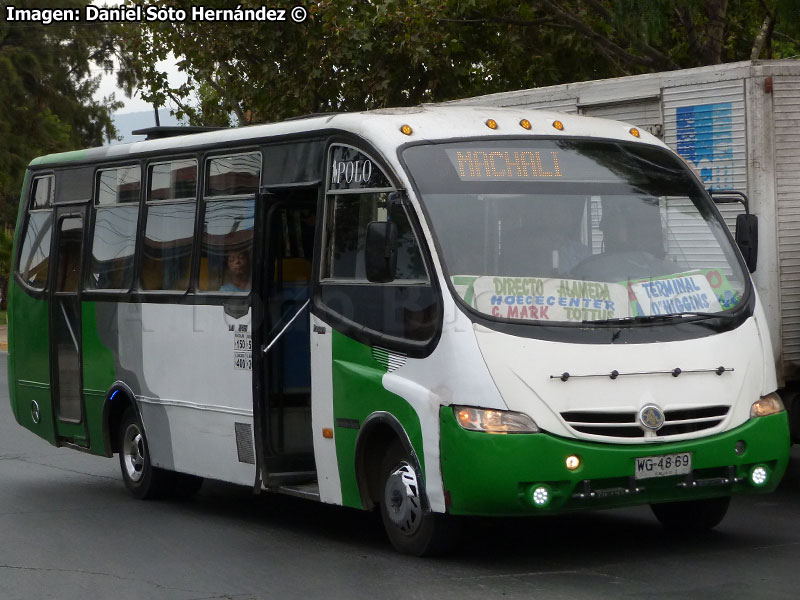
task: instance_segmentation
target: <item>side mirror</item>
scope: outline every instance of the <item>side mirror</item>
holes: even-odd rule
[[[375,283],[384,283],[393,281],[396,275],[397,255],[397,228],[394,222],[386,221],[374,221],[367,224],[365,247],[365,268],[368,281]]]
[[[752,273],[756,271],[757,265],[758,241],[758,216],[751,214],[738,214],[736,220],[735,240],[742,254],[749,271]]]

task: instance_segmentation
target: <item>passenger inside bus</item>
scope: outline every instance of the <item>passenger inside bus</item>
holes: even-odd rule
[[[223,277],[223,283],[220,287],[220,291],[235,292],[249,292],[251,287],[251,264],[249,252],[246,250],[232,250],[227,253],[226,258],[225,271]]]

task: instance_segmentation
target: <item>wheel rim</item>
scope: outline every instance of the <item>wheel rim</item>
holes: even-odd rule
[[[140,481],[143,475],[144,464],[145,460],[144,441],[142,434],[138,426],[134,424],[130,424],[126,430],[122,450],[124,459],[123,462],[126,475],[131,481],[135,483]]]
[[[407,535],[412,535],[418,530],[422,522],[422,507],[419,495],[419,488],[415,471],[407,462],[402,462],[390,475],[387,480],[384,491],[384,499],[387,513],[391,521],[400,531]]]

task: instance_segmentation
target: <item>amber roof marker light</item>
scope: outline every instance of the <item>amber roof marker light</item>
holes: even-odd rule
[[[556,129],[560,131],[564,131],[564,124],[559,120],[555,120],[552,125]]]
[[[640,138],[640,131],[636,128],[634,127],[630,129],[629,132],[633,137]]]
[[[496,121],[493,119],[489,119],[485,121],[486,126],[493,130],[494,130],[498,129],[498,125]]]
[[[527,130],[531,130],[532,126],[531,122],[527,119],[522,119],[519,123],[521,127]]]
[[[410,136],[413,132],[412,128],[409,125],[405,124],[400,127],[400,132],[404,134],[405,135]]]

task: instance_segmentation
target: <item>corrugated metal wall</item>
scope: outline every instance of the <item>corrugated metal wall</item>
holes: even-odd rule
[[[744,81],[740,79],[702,84],[693,84],[663,89],[664,141],[695,167],[701,176],[706,186],[715,189],[733,189],[747,193],[747,160]],[[732,231],[735,224],[735,215],[742,211],[730,206],[724,206],[720,209]]]
[[[707,188],[747,191],[747,161],[744,80],[734,80],[663,88],[662,93],[664,117],[664,141],[697,170]],[[695,263],[721,267],[727,264],[719,248],[709,249],[707,243],[709,233],[705,223],[695,218],[686,218],[679,209],[667,213],[671,233],[682,240],[681,245],[686,249],[694,248],[695,255],[688,257],[690,264]],[[735,230],[735,218],[744,210],[739,204],[719,205],[720,211],[731,231]]]
[[[780,271],[780,290],[782,345],[784,363],[800,363],[800,134],[800,77],[780,76],[773,79],[773,98],[776,196],[777,196],[778,244]]]
[[[632,124],[658,136],[662,137],[663,120],[659,97],[650,99],[608,104],[581,106],[579,112],[583,115],[622,121]]]

